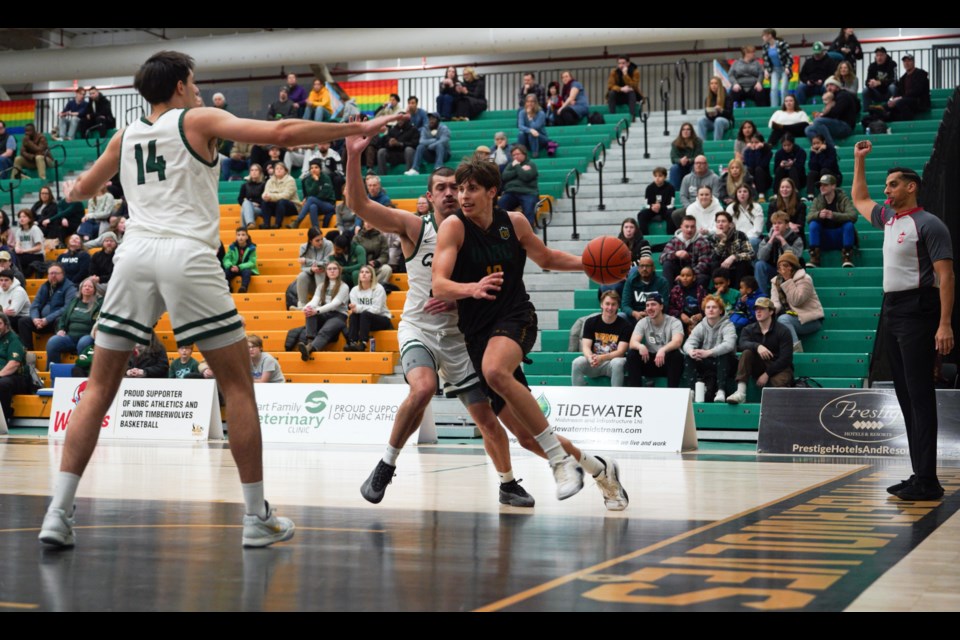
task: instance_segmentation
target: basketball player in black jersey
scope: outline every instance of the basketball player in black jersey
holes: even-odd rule
[[[533,348],[537,333],[537,317],[522,280],[527,253],[542,268],[557,271],[583,271],[581,257],[547,248],[535,234],[522,213],[505,211],[495,206],[496,196],[502,181],[496,164],[477,160],[462,162],[455,174],[461,210],[440,225],[433,265],[433,293],[436,298],[458,301],[459,327],[464,335],[470,357],[497,415],[506,409],[518,424],[536,439],[548,457],[557,485],[558,499],[565,499],[577,493],[583,486],[583,470],[572,456],[566,453],[530,392],[520,365],[523,358]],[[613,462],[604,472],[616,480],[625,507],[627,497],[618,479],[618,470]]]

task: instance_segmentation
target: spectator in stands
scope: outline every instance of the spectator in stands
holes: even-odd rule
[[[371,331],[387,330],[392,328],[391,320],[392,314],[387,307],[386,300],[386,292],[381,283],[377,281],[373,266],[365,265],[360,268],[358,278],[358,285],[350,290],[348,309],[350,313],[347,319],[345,333],[347,342],[342,350],[366,352]]]
[[[631,325],[617,313],[621,297],[614,291],[606,291],[601,294],[600,303],[601,313],[590,317],[584,322],[581,343],[581,355],[572,362],[571,375],[573,386],[586,386],[586,378],[609,377],[611,386],[616,387],[624,387],[625,358],[631,337]]]
[[[90,273],[97,285],[97,290],[100,295],[105,295],[107,286],[112,276],[114,265],[113,261],[115,252],[118,245],[117,238],[113,232],[108,231],[100,236],[102,243],[102,249],[91,257]]]
[[[824,316],[824,311],[811,278],[801,266],[799,260],[794,254],[788,252],[782,254],[777,264],[778,275],[773,278],[771,285],[771,299],[778,314],[777,322],[783,325],[790,331],[794,352],[803,352],[800,336],[810,335],[820,330]]]
[[[807,175],[807,199],[813,199],[817,190],[816,188],[822,176],[831,175],[835,177],[838,185],[841,184],[842,178],[839,167],[836,149],[833,145],[827,144],[822,135],[816,135],[812,137],[808,165],[809,171]]]
[[[697,219],[692,216],[684,216],[680,228],[669,242],[665,246],[660,258],[664,277],[672,287],[681,269],[685,266],[689,266],[693,268],[699,283],[703,286],[707,285],[712,271],[713,253],[712,247],[707,237],[700,234],[697,228]]]
[[[755,124],[752,120],[745,120],[741,125],[738,131],[734,144],[734,158],[743,161],[743,153],[752,138],[757,132]]]
[[[388,283],[393,272],[389,264],[389,243],[386,236],[368,222],[364,221],[362,227],[354,236],[352,240],[353,244],[362,247],[365,255],[365,264],[375,270],[376,280],[381,283]],[[362,265],[358,265],[349,278],[351,285],[355,283]],[[349,280],[345,275],[344,280]]]
[[[726,92],[720,77],[714,76],[709,81],[708,89],[705,101],[705,115],[700,118],[697,123],[697,131],[700,138],[706,141],[708,132],[712,132],[714,141],[723,140],[725,133],[734,123],[732,105],[728,103]]]
[[[221,164],[221,181],[238,180],[242,180],[252,164],[250,158],[254,145],[247,143],[234,142],[230,148],[229,159]],[[261,168],[262,174],[262,166],[258,164]]]
[[[575,80],[570,72],[565,70],[561,74],[562,87],[560,92],[561,104],[555,114],[555,125],[566,126],[577,124],[589,114],[589,102],[584,87],[579,81]]]
[[[735,229],[745,234],[754,252],[758,248],[763,231],[764,216],[761,206],[753,200],[753,192],[747,185],[741,185],[736,191],[736,201],[730,204],[725,211],[730,214]]]
[[[827,55],[838,62],[843,61],[847,61],[852,68],[856,65],[856,61],[862,59],[863,53],[860,43],[855,34],[853,28],[841,28],[838,36],[832,42]]]
[[[631,336],[627,356],[627,368],[630,387],[643,387],[643,377],[667,377],[667,386],[671,388],[679,387],[683,366],[683,358],[681,352],[684,336],[683,326],[679,319],[664,313],[663,298],[659,293],[648,293],[646,299],[646,317],[638,321]]]
[[[806,152],[796,144],[793,136],[788,133],[783,135],[781,142],[781,148],[775,153],[773,161],[774,167],[774,183],[780,184],[784,178],[789,178],[798,186],[806,183]]]
[[[270,354],[263,351],[263,341],[259,336],[251,334],[246,337],[247,339],[251,361],[251,371],[254,383],[284,383],[286,380],[279,363],[275,357]]]
[[[108,231],[113,234],[113,238],[118,244],[122,243],[125,232],[125,228],[127,217],[112,216],[110,220]],[[90,249],[104,246],[104,238],[107,234],[105,233],[84,243],[84,249]]]
[[[796,98],[791,94],[784,97],[781,109],[773,113],[768,124],[771,129],[769,144],[775,147],[783,135],[788,133],[796,137],[804,135],[807,126],[811,125],[811,120],[806,112],[799,108]]]
[[[637,104],[638,100],[642,101],[643,97],[640,88],[640,69],[625,56],[619,56],[617,60],[617,66],[610,71],[607,84],[608,92],[607,97],[609,113],[614,114],[618,105],[628,104],[631,116],[631,122],[635,120],[637,115]]]
[[[819,183],[820,193],[813,201],[807,217],[810,259],[809,267],[820,267],[821,250],[842,249],[842,267],[853,267],[853,251],[856,241],[855,224],[859,216],[857,210],[848,196],[837,188],[837,182],[834,176],[827,174],[822,176]]]
[[[284,160],[286,154],[286,150],[274,145],[267,148],[268,159],[264,165],[268,179],[274,175],[274,169],[277,164],[283,163],[287,168],[287,174],[290,174],[290,169]]]
[[[50,226],[50,221],[56,217],[57,209],[57,205],[50,187],[44,186],[40,189],[38,196],[38,200],[32,205],[31,210],[35,222],[40,229],[45,232]]]
[[[290,72],[287,76],[287,84],[286,86],[289,98],[297,112],[295,117],[300,117],[304,115],[304,111],[308,97],[307,90],[298,84],[296,75]],[[313,85],[316,89],[316,80]]]
[[[10,220],[5,210],[0,209],[0,250],[5,251],[11,251],[14,243],[14,234],[11,227]]]
[[[0,120],[0,179],[8,179],[7,171],[12,169],[14,160],[16,156],[17,142],[14,135],[6,131],[6,126],[4,122]]]
[[[436,112],[428,115],[428,125],[420,129],[420,135],[413,161],[412,167],[406,171],[404,175],[419,175],[419,168],[424,161],[433,162],[434,170],[442,166],[450,158],[450,132],[448,126],[440,122],[440,117]]]
[[[65,280],[63,269],[59,264],[53,263],[48,267],[47,280],[38,290],[31,305],[29,318],[24,318],[19,321],[17,330],[21,340],[28,350],[33,350],[33,333],[43,334],[55,332],[57,322],[67,303],[77,295],[77,288],[70,282]]]
[[[756,278],[752,276],[745,276],[740,282],[739,296],[730,315],[731,322],[734,324],[738,333],[747,325],[756,321],[755,310],[755,303],[762,295]]]
[[[365,178],[365,184],[367,192],[369,198],[385,206],[392,206],[392,203],[386,191],[382,188],[381,179],[377,176],[368,174]],[[361,223],[357,221],[356,226],[358,229]]]
[[[729,69],[728,74],[731,84],[730,97],[736,107],[737,102],[743,102],[748,99],[753,100],[756,106],[765,106],[766,96],[763,89],[762,82],[764,75],[763,66],[759,60],[755,59],[755,47],[750,44],[741,48],[742,58],[734,62]]]
[[[318,122],[329,121],[332,117],[333,108],[330,93],[325,84],[320,79],[315,79],[309,94],[305,99],[305,108],[303,114],[303,119],[318,121]]]
[[[345,202],[339,201],[336,206],[337,231],[328,232],[327,237],[332,241],[340,234],[352,239],[353,235],[359,230],[359,225],[362,225],[362,220],[356,216],[352,209],[347,206]]]
[[[727,398],[729,404],[738,404],[746,401],[747,382],[751,378],[755,378],[757,387],[787,387],[793,384],[793,352],[790,332],[787,328],[772,320],[775,309],[773,302],[767,297],[760,297],[755,304],[756,322],[745,326],[741,334],[738,345],[741,352],[736,377],[738,390]]]
[[[830,77],[836,80],[839,84],[842,90],[850,92],[856,96],[859,92],[859,81],[856,76],[852,64],[844,60],[838,63],[834,72]]]
[[[149,345],[135,344],[133,351],[127,363],[128,368],[124,377],[137,378],[166,378],[168,374],[168,362],[165,349],[155,331],[151,331],[151,341]]]
[[[724,210],[723,206],[713,194],[712,189],[708,186],[702,186],[698,191],[697,196],[697,200],[688,206],[685,215],[694,217],[697,221],[697,227],[700,234],[706,236],[712,233],[715,229],[715,214]]]
[[[837,62],[827,55],[822,42],[816,41],[812,47],[813,55],[805,61],[800,71],[799,80],[795,94],[800,105],[807,104],[811,98],[823,95],[825,88],[825,82],[834,72]]]
[[[436,101],[437,111],[442,121],[448,121],[452,119],[454,114],[454,107],[458,93],[457,88],[462,86],[457,73],[456,67],[451,66],[446,69],[444,76],[440,82],[438,95]]]
[[[548,125],[554,125],[556,121],[556,113],[563,104],[563,100],[560,95],[561,88],[559,82],[553,81],[548,84],[546,100],[547,105],[546,110],[547,121]]]
[[[382,234],[386,237],[388,244],[388,265],[391,269],[393,274],[406,273],[405,259],[401,245],[400,236],[396,233],[389,232]]]
[[[78,287],[90,274],[91,257],[89,253],[83,249],[83,244],[82,240],[78,234],[72,234],[67,239],[67,250],[58,256],[56,262],[61,265],[64,271],[65,278]]]
[[[320,160],[315,159],[310,162],[309,171],[301,181],[303,197],[302,208],[295,221],[288,226],[292,228],[298,228],[303,219],[309,214],[312,227],[325,228],[330,227],[330,222],[335,212],[336,196],[332,182],[329,176],[323,173]],[[321,226],[319,216],[322,212],[323,221]]]
[[[88,91],[88,106],[80,125],[81,137],[87,138],[91,131],[96,131],[100,137],[106,137],[107,132],[116,126],[116,122],[109,99],[101,93],[95,86],[91,86]]]
[[[829,144],[835,144],[835,139],[844,139],[850,136],[857,121],[860,109],[857,98],[851,93],[847,91],[842,91],[839,84],[836,80],[828,79],[825,89],[833,94],[833,101],[825,106],[824,111],[814,115],[814,122],[806,128],[805,133],[808,139],[820,133]]]
[[[338,261],[331,261],[326,264],[324,278],[317,288],[315,295],[304,308],[306,323],[305,341],[297,345],[303,361],[307,361],[312,352],[321,350],[330,342],[335,341],[346,325],[347,304],[349,299],[349,285],[341,279],[342,269]],[[336,240],[340,241],[341,236]]]
[[[299,262],[301,266],[301,271],[296,278],[296,286],[298,299],[297,310],[301,309],[306,305],[316,288],[321,282],[324,276],[326,264],[333,254],[333,243],[322,235],[319,229],[312,226],[308,231],[307,242],[301,245],[299,251]]]
[[[374,113],[374,117],[393,115],[401,112],[402,108],[400,105],[401,99],[399,95],[394,93],[389,95],[387,102],[380,106]],[[396,123],[388,123],[388,127],[393,127]]]
[[[726,172],[720,176],[720,187],[718,191],[715,195],[723,207],[727,207],[736,201],[736,193],[740,186],[745,186],[752,191],[752,187],[753,179],[747,170],[743,162],[736,158],[734,158],[729,161]]]
[[[264,227],[268,229],[278,229],[283,227],[283,218],[297,214],[298,197],[296,183],[288,174],[286,166],[282,163],[276,163],[274,167],[274,174],[265,184],[262,195],[261,209],[264,220]]]
[[[731,275],[728,269],[720,267],[716,267],[711,275],[714,288],[714,295],[719,296],[724,304],[724,310],[727,315],[731,314],[740,298],[740,293],[738,289],[732,288],[731,283]],[[752,275],[746,277],[754,279]]]
[[[695,158],[702,155],[703,151],[702,140],[696,135],[692,124],[686,122],[681,125],[678,137],[672,142],[670,152],[671,165],[669,181],[676,189],[680,191],[682,181],[693,169]]]
[[[339,276],[348,287],[355,286],[357,273],[362,265],[367,264],[366,251],[362,244],[351,242],[351,238],[341,234],[334,241],[334,252],[331,259],[340,265],[342,272]],[[358,234],[361,226],[357,226],[354,237]]]
[[[298,109],[289,98],[288,89],[286,85],[280,87],[278,96],[278,100],[269,105],[266,118],[268,120],[276,120],[294,118],[298,117]]]
[[[539,197],[538,170],[535,164],[529,160],[527,150],[522,144],[516,144],[511,150],[512,161],[502,171],[503,191],[498,203],[503,210],[522,210],[532,227],[536,228],[536,214]]]
[[[724,301],[718,295],[709,295],[704,297],[702,304],[703,319],[691,332],[683,346],[685,375],[689,381],[690,388],[694,390],[696,381],[703,381],[706,386],[705,400],[719,403],[725,401],[729,377],[729,373],[735,365],[735,355],[737,343],[736,329],[725,313]]]
[[[755,189],[759,195],[760,202],[764,201],[766,193],[770,188],[771,184],[770,166],[772,158],[771,148],[765,143],[762,135],[758,133],[752,136],[748,145],[744,150],[743,157],[745,169],[753,176]]]
[[[668,309],[667,313],[681,321],[687,334],[701,321],[703,317],[701,305],[706,293],[705,287],[698,283],[694,271],[691,267],[683,267],[680,272],[677,283],[671,288]]]
[[[407,112],[410,117],[411,125],[419,131],[421,127],[426,126],[428,121],[427,114],[425,110],[418,107],[419,101],[415,95],[408,98],[407,105]]]
[[[251,164],[249,176],[240,189],[238,202],[241,206],[241,225],[248,229],[256,229],[256,217],[262,215],[263,195],[266,184],[263,178],[263,173],[259,164]],[[265,226],[269,226],[269,219],[265,217]]]
[[[116,202],[114,196],[108,190],[105,184],[96,195],[88,201],[86,213],[81,220],[81,224],[77,229],[84,242],[96,237],[109,229],[109,219],[113,214]]]
[[[662,299],[668,299],[671,286],[665,278],[657,274],[654,259],[650,256],[642,256],[638,262],[637,269],[629,272],[624,285],[620,313],[632,325],[646,316],[646,298],[651,293],[658,293]]]
[[[639,261],[642,257],[652,257],[652,251],[651,246],[639,229],[638,222],[633,218],[627,218],[622,221],[620,231],[617,237],[627,246],[631,253],[631,257],[632,271],[638,269]]]
[[[792,74],[793,64],[793,59],[788,45],[784,40],[777,38],[776,29],[769,28],[762,31],[762,38],[764,43],[763,56],[765,71],[765,77],[770,80],[770,105],[780,104],[782,96],[786,95],[788,83]]]
[[[532,158],[538,158],[540,147],[546,147],[549,142],[546,132],[546,115],[541,109],[535,95],[530,94],[523,109],[518,113],[518,143],[530,150]]]
[[[754,273],[758,284],[758,290],[765,294],[769,294],[769,284],[776,273],[777,265],[782,255],[788,252],[794,255],[798,258],[802,256],[804,244],[800,234],[791,228],[788,214],[783,211],[777,211],[770,215],[771,229],[769,236],[761,241],[757,254]],[[741,291],[743,280],[741,278]]]
[[[653,181],[646,188],[645,195],[646,207],[638,212],[638,230],[642,236],[649,234],[649,224],[657,218],[665,220],[668,234],[676,231],[672,216],[672,207],[676,191],[674,185],[667,181],[667,170],[662,167],[656,167],[653,171]]]
[[[59,128],[58,126],[59,139],[64,140],[71,140],[76,137],[77,131],[83,117],[87,109],[86,94],[86,89],[82,87],[78,87],[75,91],[75,97],[69,100],[59,114]]]
[[[895,62],[888,54],[884,47],[876,47],[875,52],[875,61],[869,65],[863,94],[865,103],[869,105],[885,103],[896,95],[897,85],[897,66]]]
[[[61,353],[80,353],[93,343],[91,332],[98,318],[103,299],[97,294],[96,285],[92,278],[88,277],[81,282],[77,296],[68,301],[57,323],[58,332],[49,338],[46,347],[48,371],[52,364],[61,362]]]
[[[680,206],[674,209],[672,217],[675,226],[679,227],[682,219],[686,212],[686,208],[695,202],[699,196],[700,189],[705,186],[710,188],[711,194],[718,193],[721,185],[720,178],[710,169],[706,156],[698,155],[693,162],[693,171],[684,177],[677,192],[680,200]]]
[[[26,287],[26,279],[24,275],[12,258],[13,248],[9,251],[0,251],[0,270],[10,270],[22,287]]]
[[[305,154],[305,161],[308,162],[314,159],[319,159],[322,163],[322,167],[323,173],[327,174],[331,179],[338,199],[341,199],[345,181],[342,159],[340,154],[336,150],[332,149],[329,142],[318,143],[314,152],[310,154]]]
[[[734,287],[738,286],[741,278],[754,272],[753,262],[756,256],[752,245],[747,235],[734,226],[732,215],[726,211],[721,210],[715,214],[715,231],[710,237],[714,253],[715,265],[728,269],[731,273],[731,279]]]
[[[510,152],[509,144],[505,132],[499,131],[494,134],[494,147],[490,153],[490,160],[497,164],[501,172],[503,171],[512,158]]]
[[[56,212],[53,216],[42,221],[38,220],[47,240],[45,244],[48,249],[65,246],[67,238],[76,232],[85,213],[82,202],[68,202],[62,196],[56,203]]]
[[[474,67],[468,66],[463,69],[463,80],[461,84],[455,87],[456,95],[454,105],[454,114],[453,119],[465,121],[475,119],[487,109],[487,100],[485,94],[485,79],[476,73]]]
[[[14,417],[12,402],[14,395],[31,392],[31,381],[24,365],[26,353],[24,346],[16,334],[11,329],[11,322],[6,315],[0,313],[0,406],[8,426]]]
[[[931,109],[929,76],[925,70],[916,68],[913,54],[907,54],[902,57],[904,73],[898,81],[895,95],[887,101],[885,119],[889,121],[901,121],[914,119],[919,112]]]
[[[172,360],[169,368],[168,377],[172,379],[197,379],[203,377],[199,370],[199,363],[193,358],[194,344],[179,346],[177,350],[179,357]]]
[[[44,260],[43,234],[39,227],[34,224],[34,215],[32,211],[23,208],[18,214],[19,227],[16,233],[16,241],[14,251],[17,256],[21,269],[25,274],[33,275],[33,265]]]
[[[388,175],[388,165],[391,167],[403,163],[407,171],[412,169],[417,147],[420,139],[420,131],[412,126],[409,120],[403,120],[388,129],[387,133],[370,144],[364,151],[368,171],[372,171],[376,163],[378,175]]]
[[[242,226],[236,230],[236,240],[229,246],[222,261],[222,265],[229,288],[232,290],[232,281],[237,277],[241,277],[241,283],[237,293],[247,293],[250,285],[251,276],[259,274],[257,263],[257,247],[250,237],[246,228]]]
[[[29,123],[24,126],[24,134],[19,154],[14,161],[14,178],[21,175],[24,168],[36,170],[40,180],[46,183],[47,179],[46,169],[47,165],[52,163],[47,141],[45,136],[37,131],[34,123]]]
[[[772,223],[772,212],[781,211],[787,213],[791,230],[799,234],[799,237],[803,238],[806,225],[806,206],[802,200],[796,184],[789,178],[784,178],[778,183],[777,192],[768,205],[768,228]]]
[[[0,306],[10,324],[17,324],[20,318],[29,318],[30,301],[28,295],[12,270],[3,268],[0,272]]]
[[[532,72],[525,72],[523,75],[523,82],[518,92],[518,104],[520,109],[524,109],[526,104],[526,95],[534,95],[541,110],[547,110],[546,93],[543,87],[536,82],[536,75]]]

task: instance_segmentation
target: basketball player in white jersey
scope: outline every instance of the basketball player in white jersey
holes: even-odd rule
[[[411,391],[398,410],[385,454],[361,487],[363,498],[379,504],[392,480],[400,451],[408,439],[418,428],[437,387],[437,371],[443,376],[445,395],[461,399],[483,435],[484,445],[500,477],[500,503],[531,508],[535,502],[513,476],[507,437],[479,384],[479,379],[469,358],[463,336],[458,327],[456,305],[432,297],[432,260],[436,245],[438,226],[459,208],[454,171],[444,167],[433,172],[429,179],[427,196],[434,206],[434,213],[421,217],[403,210],[388,208],[367,198],[359,162],[371,138],[353,135],[346,139],[348,154],[345,197],[348,205],[359,217],[381,231],[399,234],[406,263],[409,287],[398,330],[402,367]],[[559,437],[563,446],[596,480],[608,509],[618,511],[627,508],[628,498],[619,481],[616,462],[583,453],[565,438]],[[542,457],[546,457],[538,442],[525,429],[513,427],[519,424],[508,408],[499,416],[517,437],[521,446]]]
[[[148,59],[135,76],[134,86],[151,105],[151,113],[118,132],[91,169],[65,188],[68,201],[88,200],[119,170],[130,215],[123,244],[116,252],[113,278],[102,308],[92,369],[84,397],[71,416],[53,498],[42,525],[40,541],[65,548],[74,544],[74,498],[79,480],[96,446],[102,420],[119,387],[133,344],[149,344],[151,329],[164,311],[168,311],[178,345],[196,343],[213,370],[230,411],[230,449],[239,470],[245,505],[242,545],[259,548],[293,537],[294,522],[275,515],[263,496],[261,434],[243,326],[215,255],[219,243],[218,158],[215,145],[217,138],[289,147],[333,140],[348,135],[374,135],[397,115],[361,123],[333,124],[291,119],[273,122],[239,119],[219,108],[197,108],[192,57],[167,50]]]

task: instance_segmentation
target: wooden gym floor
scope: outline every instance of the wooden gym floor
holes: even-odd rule
[[[548,465],[524,451],[514,451],[514,471],[538,502],[533,510],[503,507],[497,501],[497,475],[478,445],[444,445],[407,448],[400,457],[397,475],[380,505],[370,505],[359,496],[359,487],[382,453],[380,446],[266,447],[265,456],[267,498],[298,525],[294,540],[266,549],[240,549],[241,491],[231,456],[224,444],[101,443],[79,489],[76,549],[49,549],[36,540],[62,446],[41,437],[0,437],[0,611],[858,611],[960,611],[960,464],[946,460],[940,474],[947,496],[930,503],[905,503],[886,495],[884,488],[909,474],[904,460],[788,458],[710,451],[685,455],[617,454],[631,504],[624,513],[607,512],[592,479],[576,497],[558,503]]]

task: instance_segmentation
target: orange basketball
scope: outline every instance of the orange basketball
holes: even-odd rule
[[[588,243],[583,252],[582,259],[585,273],[595,282],[606,285],[619,282],[625,278],[631,267],[631,253],[627,246],[617,238],[608,236],[601,236]]]

